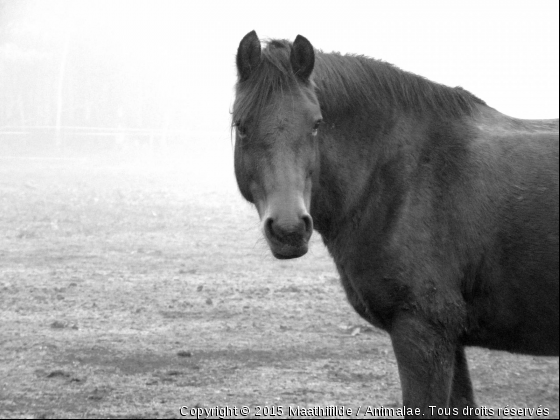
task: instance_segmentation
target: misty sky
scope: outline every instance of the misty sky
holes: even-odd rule
[[[205,109],[217,115],[231,104],[232,88],[235,78],[234,57],[239,41],[250,30],[255,29],[261,38],[287,38],[293,40],[297,34],[302,34],[321,50],[363,54],[390,62],[405,70],[411,71],[438,82],[452,86],[463,86],[501,112],[520,118],[557,118],[559,113],[559,20],[558,1],[471,1],[467,2],[425,1],[283,1],[277,2],[249,1],[183,3],[172,17],[190,29],[188,39],[177,39],[174,51],[193,63],[192,74],[198,81],[193,86],[199,96],[206,96]],[[166,26],[166,12],[162,9],[159,24]]]
[[[141,72],[147,65],[171,98],[180,96],[187,115],[186,126],[218,133],[229,139],[229,112],[232,103],[235,78],[234,58],[239,41],[249,31],[255,29],[261,38],[285,38],[293,40],[297,34],[305,35],[319,50],[362,54],[383,60],[443,84],[464,87],[503,113],[520,118],[557,118],[559,113],[559,13],[557,0],[451,2],[447,1],[291,1],[161,1],[73,1],[41,0],[34,12],[34,21],[50,37],[61,37],[65,34],[88,39],[89,44],[119,54],[121,60],[130,62]]]
[[[558,118],[559,38],[558,1],[477,1],[461,2],[439,1],[372,1],[368,2],[344,1],[308,2],[280,2],[282,7],[267,8],[256,3],[236,2],[232,10],[224,11],[228,17],[213,35],[216,44],[223,43],[224,53],[234,50],[239,39],[250,29],[256,29],[260,37],[284,37],[292,39],[299,33],[307,37],[315,46],[324,50],[363,54],[384,60],[438,82],[452,86],[462,86],[483,99],[491,106],[509,115],[522,118]]]

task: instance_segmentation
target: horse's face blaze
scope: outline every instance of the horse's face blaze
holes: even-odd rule
[[[261,107],[245,114],[234,122],[236,132],[235,153],[235,174],[241,194],[256,206],[260,217],[263,233],[274,256],[282,259],[300,257],[307,252],[308,244],[313,228],[312,218],[309,213],[313,180],[318,168],[317,142],[318,138],[318,125],[321,120],[320,108],[311,83],[308,79],[300,79],[294,74],[279,91],[270,90]],[[243,46],[243,40],[238,55],[238,69],[241,77],[252,77],[242,72],[255,65],[255,52],[250,50],[251,46]],[[239,113],[239,108],[250,99],[251,91],[240,82],[237,87],[237,93],[233,113],[235,118]],[[243,57],[243,51],[249,51],[249,57]],[[252,64],[244,61],[252,59]]]

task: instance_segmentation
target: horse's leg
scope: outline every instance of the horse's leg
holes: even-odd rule
[[[394,319],[390,334],[398,365],[403,397],[403,405],[414,410],[420,409],[418,417],[427,418],[447,418],[451,413],[448,405],[453,383],[456,343],[451,340],[445,332],[436,330],[431,323],[413,314],[403,314]],[[415,416],[404,416],[408,418]]]
[[[455,353],[455,360],[453,381],[449,405],[450,407],[459,409],[459,414],[456,418],[478,418],[478,416],[470,413],[470,410],[474,410],[476,406],[470,377],[468,367],[464,346],[458,346]]]

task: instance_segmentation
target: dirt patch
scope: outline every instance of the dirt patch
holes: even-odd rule
[[[355,409],[367,406],[399,407],[402,403],[396,363],[387,335],[365,324],[348,306],[331,260],[315,235],[309,255],[296,261],[274,261],[260,235],[255,211],[240,199],[230,172],[217,177],[201,165],[143,163],[137,166],[107,161],[1,159],[0,164],[0,416],[15,418],[85,417],[108,418],[139,417],[178,418],[180,407],[200,408],[250,406],[250,417],[259,417],[256,406],[271,417],[291,417],[287,407],[343,406]],[[479,406],[493,407],[546,407],[553,418],[558,416],[558,359],[530,357],[470,348],[468,355]],[[282,415],[270,407],[281,407],[285,407]]]

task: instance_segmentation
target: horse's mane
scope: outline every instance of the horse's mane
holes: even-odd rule
[[[484,104],[483,101],[460,87],[453,88],[433,82],[420,76],[402,70],[386,62],[359,55],[342,55],[338,53],[325,53],[316,49],[315,67],[311,77],[320,101],[321,108],[325,111],[357,110],[364,107],[372,107],[388,109],[397,108],[405,112],[420,113],[429,111],[443,117],[470,115],[476,104]],[[262,51],[261,62],[248,79],[238,83],[237,92],[243,91],[243,95],[237,97],[232,118],[234,124],[250,116],[256,117],[268,104],[271,96],[292,90],[300,82],[291,70],[290,57],[291,43],[286,40],[269,40]]]

